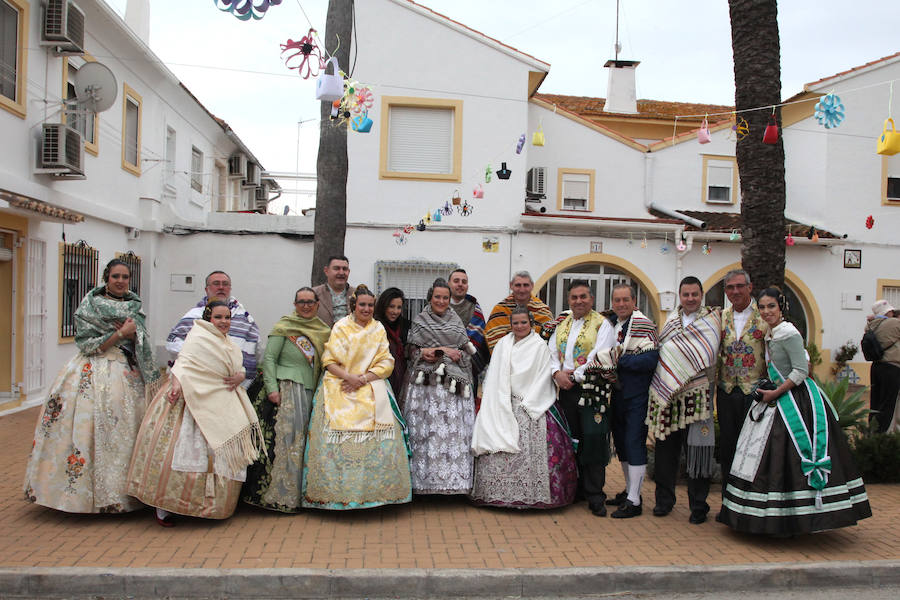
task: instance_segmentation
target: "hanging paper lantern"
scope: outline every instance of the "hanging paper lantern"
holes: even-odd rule
[[[276,6],[281,4],[282,0],[213,0],[217,8],[222,11],[231,13],[240,20],[245,21],[252,19],[258,20],[262,18],[270,6]]]
[[[827,129],[835,128],[840,125],[844,118],[844,106],[838,96],[833,93],[829,93],[824,96],[816,103],[814,115],[817,121]]]
[[[507,167],[507,163],[502,161],[501,165],[501,169],[496,172],[498,178],[504,180],[508,180],[511,175],[511,171]]]
[[[866,220],[865,225],[867,229],[872,229],[874,225],[874,219],[872,215],[869,215]]]

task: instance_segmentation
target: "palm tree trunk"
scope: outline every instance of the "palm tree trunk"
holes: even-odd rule
[[[781,135],[774,145],[762,144],[763,134],[772,114],[771,110],[757,110],[736,115],[747,119],[750,133],[736,144],[736,158],[740,177],[741,211],[743,223],[742,266],[749,273],[756,291],[772,285],[783,286],[785,263],[785,184],[784,151]],[[777,104],[781,101],[780,62],[780,47],[776,0],[729,0],[735,82],[735,105],[737,111]],[[774,113],[780,130],[780,109]]]
[[[346,226],[346,190],[348,171],[347,140],[347,127],[333,125],[331,118],[331,102],[322,102],[320,113],[320,136],[317,163],[317,182],[313,263],[311,269],[311,284],[317,285],[325,281],[323,269],[329,256],[344,254]],[[326,31],[323,40],[325,47],[337,57],[341,68],[348,72],[352,29],[351,0],[329,0],[326,22]]]

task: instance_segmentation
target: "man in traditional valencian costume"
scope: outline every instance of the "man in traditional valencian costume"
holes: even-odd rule
[[[712,409],[712,394],[721,335],[721,309],[702,306],[703,290],[699,279],[690,275],[681,281],[679,287],[680,308],[669,316],[660,334],[659,362],[651,383],[647,423],[656,442],[654,476],[656,484],[654,516],[668,516],[676,502],[675,489],[682,447],[687,444],[688,497],[691,523],[698,524],[706,522],[709,506],[706,501],[713,469],[715,436]]]
[[[755,301],[751,298],[752,286],[748,273],[742,270],[733,270],[726,274],[724,280],[725,293],[732,305],[722,312],[722,338],[718,360],[716,406],[720,432],[720,460],[724,490],[731,467],[740,433],[747,413],[754,399],[752,395],[754,383],[766,376],[766,369],[764,337],[769,328],[762,319]]]
[[[637,309],[634,290],[627,284],[617,284],[612,291],[612,307],[616,317],[614,327],[616,342],[611,348],[598,352],[596,358],[599,368],[607,379],[615,383],[610,408],[611,427],[617,455],[621,463],[627,488],[605,503],[618,506],[611,518],[631,518],[642,514],[641,486],[646,471],[647,459],[646,441],[648,428],[645,422],[648,408],[648,391],[659,357],[657,332],[655,324]]]
[[[594,298],[588,282],[584,280],[573,280],[568,289],[568,300],[571,311],[558,325],[549,340],[552,376],[559,389],[559,402],[574,439],[578,440],[577,458],[579,469],[577,498],[581,494],[588,500],[588,507],[595,516],[605,516],[607,511],[605,504],[606,496],[603,490],[605,482],[605,470],[610,458],[608,414],[604,408],[583,402],[585,370],[599,351],[612,347],[615,343],[613,328],[609,321],[593,309]]]
[[[490,357],[485,336],[485,321],[483,312],[476,298],[468,293],[468,276],[464,269],[459,268],[451,272],[448,282],[451,290],[450,306],[466,327],[466,332],[476,351],[472,358],[473,381],[477,381],[480,374],[487,364]]]
[[[511,294],[495,306],[491,312],[486,328],[485,333],[489,350],[492,352],[495,345],[510,332],[510,316],[513,309],[517,306],[526,306],[531,316],[535,332],[540,334],[542,324],[549,322],[554,318],[548,306],[538,298],[532,295],[534,284],[532,277],[526,270],[515,273],[510,283]]]

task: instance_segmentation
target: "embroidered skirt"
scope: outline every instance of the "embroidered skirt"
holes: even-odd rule
[[[872,516],[864,485],[850,454],[846,439],[832,412],[830,405],[826,402],[825,411],[828,430],[828,451],[832,465],[826,486],[821,495],[822,508],[816,508],[817,491],[811,487],[801,468],[801,459],[778,408],[768,408],[757,423],[750,417],[759,418],[762,405],[755,404],[744,422],[724,494],[722,511],[719,520],[738,531],[782,536],[829,530],[856,524],[858,520]],[[793,391],[800,414],[808,431],[812,430],[813,408],[806,386],[797,386]]]
[[[521,406],[521,401],[513,396],[511,401],[519,429],[519,453],[500,452],[482,455],[475,458],[474,484],[471,497],[475,504],[516,508],[554,508],[571,504],[574,499],[577,485],[577,471],[573,446],[569,436],[549,411],[534,421]]]
[[[392,438],[379,439],[375,437],[362,441],[351,439],[329,443],[326,428],[326,414],[320,386],[314,399],[304,459],[302,490],[302,507],[332,510],[342,510],[371,508],[384,505],[411,502],[411,491],[408,452],[404,430],[405,424],[397,417],[401,414],[388,384],[388,392],[394,417],[394,434]]]
[[[267,453],[249,467],[242,493],[242,500],[247,503],[272,510],[289,513],[298,512],[301,507],[302,474],[304,454],[310,417],[312,409],[313,392],[305,388],[302,383],[282,379],[278,383],[281,400],[278,406],[269,401],[264,387],[251,397],[258,416]]]
[[[172,470],[172,463],[176,445],[186,413],[186,406],[182,396],[172,405],[166,398],[167,386],[163,386],[151,401],[136,440],[127,479],[127,492],[146,504],[178,514],[211,519],[226,519],[232,515],[239,499],[242,482],[220,476],[212,472],[212,460],[208,461],[209,467],[207,472],[188,472]]]
[[[122,352],[116,347],[103,354],[88,357],[79,353],[67,363],[50,389],[34,434],[33,448],[27,466],[24,486],[26,499],[44,506],[71,513],[116,513],[137,510],[143,506],[126,494],[126,476],[133,446],[144,411],[144,383],[140,373],[129,366]]]
[[[474,459],[470,451],[470,447],[474,426],[474,399],[451,393],[442,385],[429,386],[407,382],[404,416],[408,424],[412,457],[410,463],[413,491],[418,494],[468,494],[472,489]]]

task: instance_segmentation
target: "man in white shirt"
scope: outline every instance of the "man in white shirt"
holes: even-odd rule
[[[589,283],[584,280],[573,280],[568,289],[567,296],[571,313],[557,326],[548,343],[551,357],[551,374],[559,390],[559,403],[571,430],[572,436],[580,442],[578,450],[579,476],[577,497],[584,496],[588,501],[588,507],[595,516],[605,516],[607,511],[605,504],[606,496],[603,490],[605,483],[605,469],[608,462],[609,431],[608,425],[604,424],[605,429],[598,433],[590,422],[586,425],[595,431],[590,439],[586,439],[584,418],[588,418],[585,407],[579,407],[585,368],[594,358],[599,350],[612,347],[615,343],[613,328],[609,321],[593,309],[594,300]],[[601,452],[605,446],[608,452]]]

